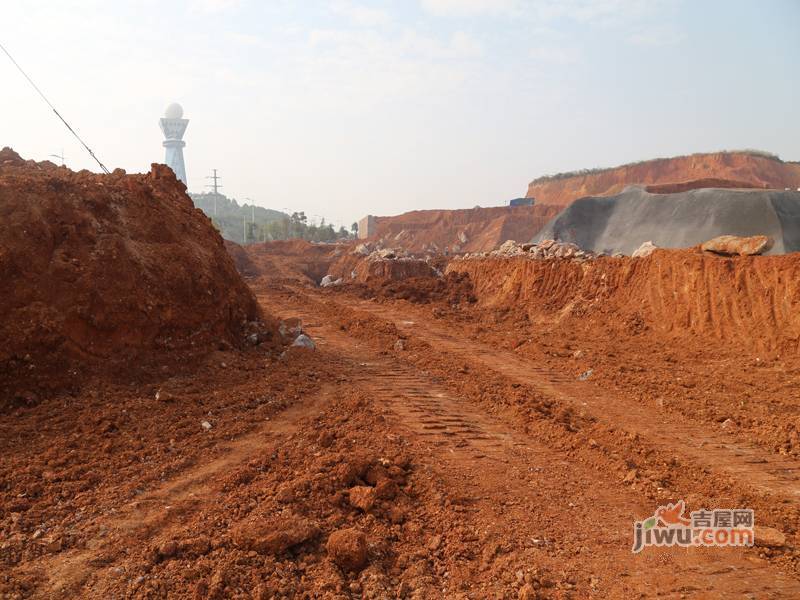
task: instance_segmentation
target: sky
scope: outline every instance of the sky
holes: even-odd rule
[[[193,0],[28,0],[4,5],[0,41],[107,166],[142,173],[165,158],[158,122],[168,104],[179,101],[189,122],[185,152],[189,191],[204,191],[213,167],[218,170],[225,195],[278,210],[303,211],[312,218],[346,226],[367,214],[389,215],[417,209],[495,206],[524,195],[529,181],[542,175],[582,168],[608,167],[644,159],[724,149],[756,148],[779,154],[784,160],[800,160],[800,2],[796,0]],[[42,160],[63,151],[69,168],[100,170],[5,56],[0,54],[0,146],[11,146],[24,157]]]

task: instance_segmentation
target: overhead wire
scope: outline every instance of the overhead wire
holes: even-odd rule
[[[48,106],[52,109],[55,114],[62,122],[72,134],[83,146],[90,155],[98,164],[105,173],[109,174],[110,172],[78,134],[74,130],[48,99],[27,73],[22,68],[3,45],[0,42],[0,48],[35,90]]]

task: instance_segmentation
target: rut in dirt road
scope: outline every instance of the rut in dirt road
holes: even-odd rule
[[[800,505],[800,463],[790,458],[777,456],[753,445],[740,444],[702,425],[694,424],[655,411],[605,389],[601,389],[588,381],[578,381],[521,358],[517,354],[452,335],[433,322],[415,322],[385,306],[379,306],[366,302],[358,302],[358,309],[391,322],[401,331],[408,332],[445,352],[479,362],[511,379],[538,389],[589,413],[599,420],[639,435],[655,446],[731,475],[753,487],[781,497],[791,504]]]
[[[323,324],[299,300],[295,306],[269,304],[269,309],[284,316],[304,317],[307,331],[324,347],[350,359],[361,367],[353,383],[386,408],[386,414],[397,429],[411,434],[428,448],[427,465],[448,483],[475,524],[476,531],[492,531],[510,546],[531,554],[531,560],[559,565],[567,557],[579,559],[583,573],[599,573],[597,589],[627,596],[642,594],[647,596],[657,589],[678,595],[692,592],[714,598],[727,596],[789,598],[800,596],[800,582],[756,556],[718,549],[694,553],[676,548],[646,556],[632,555],[630,548],[632,522],[653,508],[635,491],[617,482],[608,481],[590,465],[572,461],[568,455],[514,430],[497,417],[491,416],[468,398],[455,395],[434,376],[376,353],[331,324]],[[488,541],[475,538],[473,551],[480,553]],[[262,303],[269,303],[268,297],[261,296]]]

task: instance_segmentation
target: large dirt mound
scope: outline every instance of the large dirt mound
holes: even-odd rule
[[[529,184],[527,196],[535,198],[539,202],[564,206],[579,198],[586,196],[606,196],[620,193],[629,184],[673,184],[702,179],[722,179],[748,184],[755,187],[780,189],[800,187],[800,163],[782,161],[778,158],[750,152],[718,152],[652,160],[606,169],[538,178]]]
[[[723,258],[698,251],[658,250],[646,258],[603,258],[585,262],[515,258],[455,259],[448,264],[447,272],[469,276],[476,297],[482,306],[526,313],[531,322],[560,323],[565,330],[588,331],[595,327],[621,339],[646,332],[669,339],[701,341],[710,352],[713,338],[749,349],[778,349],[797,352],[800,335],[800,255]]]
[[[430,210],[414,211],[395,216],[377,218],[376,231],[369,240],[378,241],[389,247],[401,247],[412,252],[475,252],[492,250],[506,240],[527,241],[553,217],[558,213],[559,207],[537,204],[533,206],[509,206],[452,210]]]
[[[651,194],[640,188],[632,186],[619,195],[608,197],[590,197],[579,199],[565,209],[536,236],[534,240],[553,239],[576,243],[586,251],[631,254],[644,242],[651,241],[657,246],[668,248],[682,248],[694,246],[721,235],[751,236],[764,234],[773,238],[774,244],[768,253],[779,254],[800,250],[800,192],[784,191],[716,189],[699,189],[669,194]]]
[[[46,163],[25,162],[8,148],[0,154],[0,271],[4,292],[0,297],[0,397],[7,391],[64,385],[63,376],[75,382],[81,367],[106,363],[139,363],[161,351],[172,356],[177,349],[197,350],[224,342],[237,345],[242,342],[246,324],[261,317],[254,296],[241,279],[210,220],[197,210],[170,169],[156,164],[147,175],[127,175],[119,169],[110,175],[96,175],[87,171],[75,172]]]

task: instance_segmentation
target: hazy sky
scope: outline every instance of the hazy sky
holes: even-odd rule
[[[540,175],[577,168],[610,166],[640,159],[728,148],[760,148],[800,161],[800,0],[674,0],[139,0],[27,0],[4,3],[0,39],[109,168],[144,171],[164,157],[158,120],[169,102],[180,101],[189,120],[185,154],[190,191],[201,191],[212,168],[218,168],[226,194],[277,209],[303,210],[346,225],[366,214],[394,214],[414,209],[492,206],[524,194],[528,181]],[[98,169],[4,56],[0,55],[0,146],[10,145],[25,157],[41,160],[64,149],[69,167]]]

